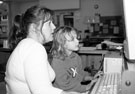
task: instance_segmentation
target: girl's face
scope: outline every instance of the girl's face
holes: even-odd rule
[[[74,31],[71,32],[71,35],[65,34],[65,36],[67,40],[66,41],[64,47],[65,47],[66,51],[68,53],[72,52],[72,51],[76,51],[79,50],[79,40],[77,39],[77,34]],[[71,35],[72,35],[72,36]]]
[[[44,43],[54,40],[53,39],[53,33],[55,28],[56,28],[52,21],[50,20],[48,21],[43,23],[42,30],[43,31],[41,31],[44,38],[43,44]]]

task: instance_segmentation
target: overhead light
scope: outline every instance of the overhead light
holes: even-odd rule
[[[4,3],[2,2],[4,1],[0,1],[0,4]]]

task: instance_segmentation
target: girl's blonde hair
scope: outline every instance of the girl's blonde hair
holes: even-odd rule
[[[64,44],[65,46],[65,43],[67,40],[65,36],[67,33],[71,38],[73,41],[74,37],[72,32],[76,32],[74,33],[77,34],[77,30],[75,28],[68,26],[62,26],[57,29],[56,30],[54,34],[54,38],[52,47],[51,52],[51,54],[55,57],[59,58],[64,59],[67,55],[65,51]]]

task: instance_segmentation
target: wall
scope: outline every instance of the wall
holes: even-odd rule
[[[24,13],[26,10],[28,8],[39,3],[38,1],[32,1],[34,2],[30,1],[32,2],[24,2],[20,4],[20,9],[21,13]]]
[[[80,16],[80,19],[75,22],[76,24],[74,25],[80,29],[80,30],[85,31],[83,30],[87,29],[87,27],[86,20],[89,16],[91,20],[92,19],[94,18],[94,14],[96,13],[100,13],[101,16],[110,16],[123,15],[123,9],[122,0],[81,0],[81,7],[79,11],[80,13],[79,12]],[[98,9],[94,9],[94,5],[95,5],[98,4],[99,6],[99,8]],[[79,21],[79,25],[78,23]]]
[[[83,30],[87,29],[87,23],[86,21],[88,18],[93,19],[95,14],[96,13],[100,13],[101,16],[110,16],[123,15],[123,0],[80,0],[80,5],[78,9],[77,7],[73,8],[71,5],[71,8],[67,7],[67,8],[62,5],[64,5],[68,4],[70,3],[66,3],[64,4],[63,2],[61,3],[62,2],[56,2],[58,3],[54,4],[55,0],[39,0],[39,4],[44,5],[49,3],[50,6],[47,7],[57,10],[61,9],[59,8],[62,7],[62,9],[76,9],[74,12],[74,27],[75,27],[81,31],[85,31]],[[96,9],[93,7],[96,5],[98,5],[98,8]],[[60,1],[62,0],[58,0]],[[71,2],[70,0],[69,2]],[[59,5],[57,4],[59,3]]]
[[[79,6],[74,7],[71,5],[71,8],[75,9],[74,14],[74,25],[78,30],[83,31],[88,28],[87,27],[86,20],[89,18],[93,19],[94,18],[94,14],[96,13],[100,13],[102,17],[103,16],[110,16],[123,15],[123,4],[122,6],[123,0],[80,0]],[[43,5],[47,3],[49,3],[51,7],[52,6],[55,5],[56,0],[39,0],[39,2],[35,1],[36,2],[32,2],[16,3],[12,3],[10,6],[12,13],[11,14],[12,18],[13,18],[15,14],[22,13],[29,7],[34,4],[38,4],[38,3]],[[65,6],[67,7],[62,6],[66,4],[69,6],[70,6],[70,5],[68,5],[70,3],[65,3],[61,0],[58,1],[61,1],[56,3],[57,6],[53,7],[56,9],[54,10],[59,10],[61,6],[65,10],[66,8],[69,9],[70,7]],[[95,10],[94,5],[98,5],[99,7],[97,10],[96,8]],[[74,1],[72,0],[68,1],[70,2]],[[52,3],[52,5],[50,4]],[[59,4],[61,5],[58,5]]]
[[[69,9],[78,9],[80,6],[80,2],[79,1],[81,0],[57,0],[57,3],[56,0],[39,0],[39,3],[40,5],[44,5],[51,9],[56,10]]]
[[[8,2],[9,8],[9,20],[10,26],[8,27],[11,27],[11,25],[15,16],[15,15],[24,13],[27,8],[33,5],[38,4],[38,1],[33,1],[25,2],[27,1],[23,2]]]

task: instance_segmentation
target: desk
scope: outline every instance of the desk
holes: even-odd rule
[[[79,49],[78,54],[83,55],[102,55],[107,53],[109,51],[105,50],[80,50]]]
[[[12,51],[11,49],[0,48],[0,72],[4,70],[5,72],[5,66],[6,68],[7,61]]]
[[[81,56],[83,64],[83,68],[89,67],[89,68],[94,70],[98,70],[101,64],[102,58],[103,60],[103,55],[104,55],[110,51],[104,50],[97,50],[96,47],[84,47],[80,48],[80,50],[78,52],[79,55]]]
[[[97,54],[101,55],[105,54],[109,51],[105,50],[99,50],[95,48],[97,47],[81,47],[78,52],[78,54],[85,55],[99,55]]]
[[[0,82],[3,81],[4,81],[5,74],[7,61],[12,51],[11,49],[0,48]]]
[[[12,49],[5,48],[1,48],[0,46],[0,52],[7,52],[11,53],[12,51]]]
[[[115,50],[111,51],[112,50],[108,51],[110,50],[99,50],[95,48],[97,47],[82,47],[78,52],[79,55],[81,56],[83,64],[83,68],[85,69],[86,67],[90,69],[90,70],[94,70],[95,72],[93,74],[99,69],[104,59],[104,55],[106,57],[116,57],[120,56],[120,52],[116,50],[115,52]]]
[[[7,61],[12,51],[11,49],[1,48],[0,49],[0,64],[4,64],[8,62]]]

